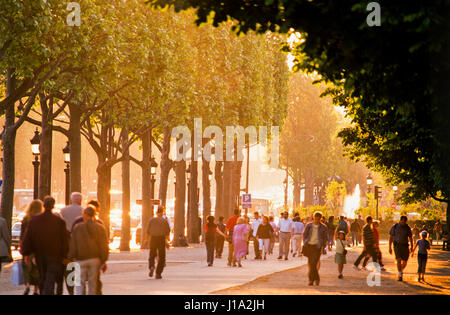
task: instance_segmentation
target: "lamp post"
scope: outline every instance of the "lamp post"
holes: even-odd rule
[[[155,176],[156,174],[156,170],[158,166],[158,165],[154,158],[152,156],[151,161],[151,194],[151,198],[154,199],[155,193],[155,184],[156,180]]]
[[[188,168],[186,170],[187,175],[187,179],[188,201],[187,199],[188,205],[187,209],[188,217],[188,223],[190,219],[190,201],[191,197],[190,186],[190,179],[191,169],[191,165],[189,164]]]
[[[367,186],[367,193],[368,195],[371,191],[371,186],[373,182],[373,179],[371,174],[369,171],[369,175],[368,173],[366,180]],[[369,205],[369,198],[367,198],[367,208]]]
[[[63,148],[64,160],[66,167],[64,170],[65,174],[65,202],[66,206],[70,204],[70,146],[68,140],[67,143],[65,147]]]
[[[396,204],[398,190],[398,186],[393,186],[394,196],[394,201]]]
[[[39,144],[40,146],[40,136],[37,127],[33,138],[30,140],[31,144],[32,153],[34,157],[34,161],[32,163],[34,167],[34,181],[33,194],[33,198],[36,199],[38,198],[39,180],[39,169],[40,163],[39,159],[40,151]]]

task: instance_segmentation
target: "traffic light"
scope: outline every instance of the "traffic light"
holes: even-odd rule
[[[375,199],[380,199],[381,197],[381,187],[379,186],[375,186],[374,189],[375,189],[374,194],[375,192]]]

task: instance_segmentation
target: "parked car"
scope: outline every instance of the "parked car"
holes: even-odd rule
[[[20,222],[18,222],[13,225],[12,230],[11,245],[14,246],[15,250],[16,250],[19,248],[20,244],[21,231],[21,227],[22,223]]]

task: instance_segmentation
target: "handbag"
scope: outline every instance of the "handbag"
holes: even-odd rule
[[[14,286],[19,286],[24,284],[24,273],[22,263],[21,261],[15,261],[12,267],[12,273],[11,284]]]

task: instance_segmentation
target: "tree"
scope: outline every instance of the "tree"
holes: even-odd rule
[[[337,4],[333,2],[297,0],[253,1],[251,5],[245,0],[229,2],[225,5],[222,1],[201,1],[158,0],[149,2],[157,6],[174,5],[177,11],[192,7],[197,8],[198,24],[212,19],[215,26],[231,17],[239,22],[235,27],[240,33],[253,29],[262,32],[268,30],[286,33],[292,28],[300,32],[305,40],[298,45],[295,51],[299,68],[317,72],[322,76],[322,80],[343,88],[345,101],[341,104],[348,108],[348,113],[355,125],[339,134],[344,138],[344,144],[350,146],[351,154],[356,160],[361,159],[381,172],[392,182],[407,182],[411,185],[402,197],[408,200],[424,199],[428,196],[448,203],[450,196],[450,165],[447,160],[450,153],[450,127],[447,122],[450,112],[448,105],[450,99],[448,78],[450,70],[450,63],[446,57],[450,51],[448,36],[450,32],[450,2],[438,0],[432,8],[420,1],[409,2],[408,6],[392,2],[383,4],[380,27],[370,27],[366,21],[368,14],[366,4],[354,0]],[[447,221],[450,228],[450,210],[447,210]],[[436,197],[440,191],[442,198]]]

